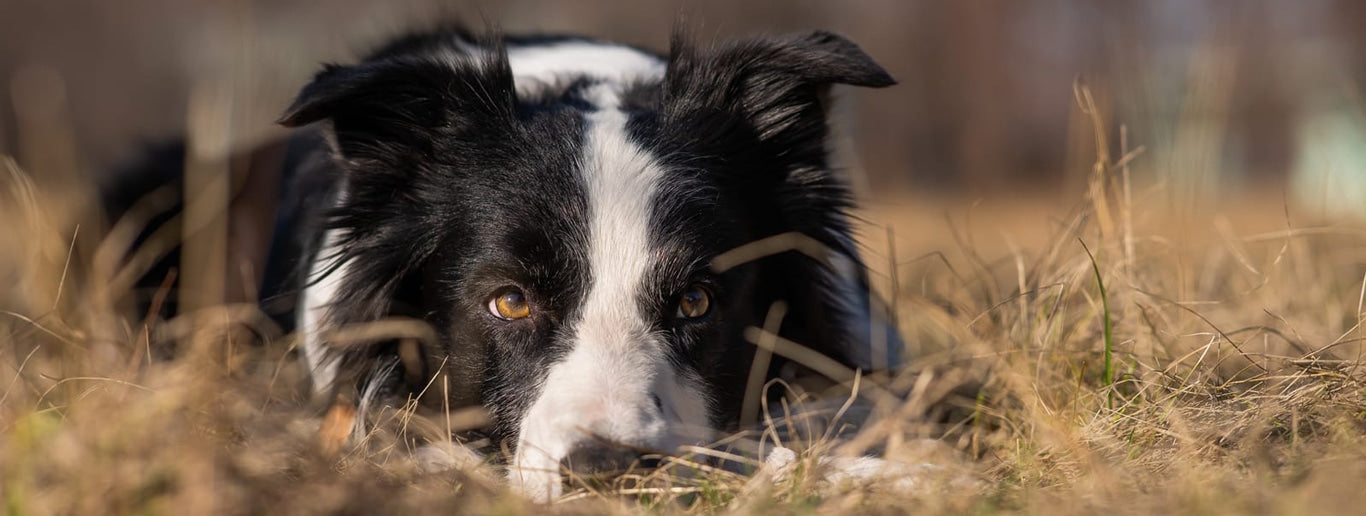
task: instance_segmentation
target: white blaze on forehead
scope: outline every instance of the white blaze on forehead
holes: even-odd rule
[[[615,108],[619,92],[611,83],[594,87],[587,97],[602,110],[589,113],[582,167],[589,208],[588,261],[591,278],[578,318],[570,323],[571,349],[562,360],[550,367],[538,397],[523,417],[517,454],[509,476],[526,494],[545,501],[560,494],[559,463],[575,446],[594,437],[631,445],[668,451],[704,438],[708,415],[706,399],[696,378],[677,371],[668,359],[667,343],[656,333],[644,306],[644,282],[654,264],[656,251],[650,241],[650,206],[664,173],[650,155],[626,138],[626,115]]]
[[[600,323],[614,322],[617,326],[643,323],[637,303],[625,301],[637,299],[639,283],[651,267],[654,254],[650,240],[650,206],[664,172],[645,152],[628,140],[625,129],[626,115],[615,109],[614,100],[607,84],[595,88],[587,96],[607,109],[588,115],[587,152],[583,166],[589,204],[589,263],[593,281],[584,304],[582,328],[587,331],[596,331]],[[631,328],[642,333],[649,328]]]

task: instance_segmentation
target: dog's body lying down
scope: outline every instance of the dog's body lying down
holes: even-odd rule
[[[318,397],[355,402],[362,410],[356,428],[363,433],[366,411],[421,395],[420,405],[439,408],[484,407],[490,420],[483,432],[497,448],[510,450],[509,481],[533,497],[549,499],[562,491],[562,466],[581,472],[617,467],[646,450],[674,451],[681,445],[701,444],[756,417],[755,388],[803,366],[755,347],[766,329],[821,353],[848,368],[869,369],[896,365],[898,340],[875,317],[847,215],[851,194],[829,163],[826,114],[829,88],[836,83],[883,88],[894,81],[852,42],[829,33],[755,39],[702,50],[677,36],[668,57],[601,41],[562,37],[477,39],[454,29],[405,37],[351,66],[328,66],[302,91],[280,121],[301,130],[290,145],[264,296],[299,292],[291,318]],[[358,324],[397,317],[416,319],[430,330],[398,339],[337,347],[331,338]]]

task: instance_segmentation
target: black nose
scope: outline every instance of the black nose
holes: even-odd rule
[[[560,463],[563,468],[577,475],[600,477],[608,477],[617,475],[638,467],[651,467],[638,450],[597,439],[590,438],[576,445]]]

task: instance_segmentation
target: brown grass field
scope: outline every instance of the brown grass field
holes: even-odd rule
[[[748,476],[718,471],[655,475],[635,484],[587,485],[553,507],[571,513],[684,512],[775,513],[845,512],[1202,513],[1345,513],[1366,506],[1366,374],[1362,367],[1366,282],[1366,224],[1290,205],[1279,193],[1227,195],[1223,202],[1193,203],[1158,181],[1129,182],[1129,163],[1142,163],[1143,155],[1111,158],[1104,152],[1082,194],[1066,197],[950,199],[872,197],[865,202],[863,237],[873,281],[892,306],[909,348],[910,366],[890,377],[860,378],[862,392],[900,391],[905,397],[873,406],[880,418],[849,441],[820,443],[787,473]],[[252,305],[207,306],[168,321],[129,318],[119,302],[136,267],[113,259],[127,244],[126,229],[83,218],[91,197],[78,181],[27,172],[5,159],[0,173],[0,339],[0,496],[7,514],[204,513],[531,513],[543,510],[507,492],[490,468],[476,465],[452,473],[424,473],[410,459],[402,439],[382,433],[331,458],[318,450],[319,409],[303,401],[300,366],[292,360],[290,335],[279,335]],[[864,483],[830,482],[816,458],[868,446],[881,447],[892,461],[941,467]],[[155,360],[151,342],[176,340],[175,358]],[[451,425],[450,421],[399,414],[405,425]]]

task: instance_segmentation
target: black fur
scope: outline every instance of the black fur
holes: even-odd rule
[[[422,344],[421,367],[397,370],[415,378],[373,378],[374,364],[393,360],[398,346],[392,341],[347,349],[343,358],[340,390],[361,392],[369,382],[386,382],[385,391],[400,399],[435,375],[444,375],[447,400],[430,394],[422,401],[431,407],[483,405],[494,416],[488,432],[498,442],[511,441],[545,370],[569,350],[566,323],[575,319],[592,273],[586,256],[588,207],[581,168],[590,77],[518,94],[504,46],[590,41],[563,37],[479,38],[451,29],[402,37],[354,65],[328,65],[304,88],[279,121],[288,127],[323,124],[297,132],[285,162],[276,232],[263,287],[263,304],[292,327],[293,294],[309,285],[308,268],[315,260],[337,258],[347,271],[329,314],[331,328],[401,315],[430,323],[438,339]],[[852,42],[831,33],[816,32],[785,38],[761,38],[713,48],[701,48],[676,35],[664,78],[632,85],[620,98],[630,139],[657,158],[668,174],[653,207],[651,237],[664,258],[646,281],[655,328],[669,340],[672,363],[705,379],[715,396],[711,425],[734,429],[755,347],[743,339],[744,328],[761,325],[772,303],[785,302],[790,308],[781,333],[855,367],[860,336],[846,321],[868,306],[849,306],[821,262],[791,251],[717,273],[710,265],[716,255],[761,238],[792,232],[805,234],[858,264],[846,212],[852,203],[846,185],[831,169],[826,150],[828,89],[836,83],[883,88],[895,81]],[[509,324],[493,319],[485,307],[491,293],[511,283],[536,294],[534,316]],[[717,308],[703,320],[681,322],[672,317],[677,296],[694,282],[708,286]],[[340,232],[336,248],[319,251],[326,230]],[[768,373],[775,376],[784,363],[778,359]]]

